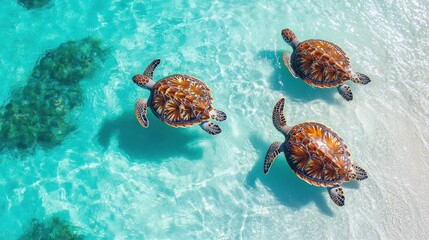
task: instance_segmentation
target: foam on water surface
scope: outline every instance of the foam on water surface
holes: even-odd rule
[[[90,239],[187,239],[191,238],[208,239],[338,239],[423,239],[429,233],[424,223],[429,222],[428,185],[426,156],[429,151],[429,101],[427,43],[428,7],[425,1],[369,1],[358,3],[354,1],[230,1],[99,1],[95,3],[79,1],[56,1],[48,7],[28,10],[13,1],[3,3],[0,15],[0,72],[1,76],[0,103],[6,104],[14,90],[26,85],[33,67],[44,52],[70,40],[77,40],[89,36],[101,39],[110,49],[110,55],[94,76],[79,83],[84,91],[84,101],[73,120],[78,129],[53,150],[38,150],[32,155],[19,160],[7,152],[0,154],[0,239],[15,239],[23,235],[33,219],[50,219],[58,214]],[[346,206],[340,208],[331,202],[326,189],[308,185],[293,174],[282,155],[277,159],[268,175],[263,175],[263,159],[270,144],[283,138],[272,125],[271,114],[275,101],[284,96],[286,100],[285,112],[289,125],[311,120],[321,122],[333,128],[346,140],[354,161],[368,172],[369,177],[366,181],[345,183]],[[133,75],[142,71],[155,58],[163,59],[154,76],[155,80],[176,73],[186,73],[202,79],[212,90],[216,107],[228,113],[227,121],[219,123],[224,132],[212,138],[199,128],[176,129],[164,125],[149,113],[150,128],[140,128],[133,114],[134,104],[140,97],[149,97],[149,92],[136,86],[130,79]],[[315,38],[336,42],[348,53],[354,70],[369,75],[373,81],[365,86],[349,83],[355,96],[352,102],[345,102],[335,89],[321,89],[313,88],[292,77],[281,61],[281,53],[293,50],[281,39],[280,30],[286,27],[292,29],[300,40]]]

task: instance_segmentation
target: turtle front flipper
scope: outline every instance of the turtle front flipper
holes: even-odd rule
[[[273,110],[272,117],[273,123],[278,131],[279,131],[285,135],[290,131],[291,127],[287,126],[286,119],[283,112],[285,99],[283,98],[281,98],[276,104]]]
[[[331,198],[338,206],[343,206],[345,202],[345,198],[344,193],[342,189],[339,185],[337,185],[333,187],[328,187],[328,191]]]
[[[352,164],[353,172],[352,174],[351,172],[350,178],[359,181],[364,180],[368,178],[367,172],[362,168],[356,165]]]
[[[214,109],[210,111],[209,114],[211,118],[217,121],[222,121],[226,120],[227,117],[225,113],[222,111],[215,109]]]
[[[134,75],[132,79],[134,83],[143,88],[149,89],[150,90],[154,87],[155,83],[153,80],[153,73],[156,68],[160,63],[160,59],[155,59],[147,66],[143,74],[138,74]]]
[[[205,121],[200,124],[201,128],[211,135],[216,135],[222,132],[221,128],[218,125],[213,123],[209,121]]]
[[[284,52],[282,56],[282,59],[285,65],[293,76],[293,77],[297,78],[297,75],[293,69],[291,65],[291,57],[290,53],[286,52]]]
[[[143,127],[147,128],[149,124],[146,114],[147,114],[147,107],[148,109],[147,101],[149,100],[145,99],[139,99],[136,104],[135,107],[135,115],[138,121]]]
[[[351,89],[348,85],[342,84],[337,87],[337,89],[340,94],[345,100],[350,101],[353,99],[353,95]]]
[[[264,162],[264,174],[266,174],[268,173],[271,166],[275,159],[279,154],[279,153],[284,151],[284,148],[282,143],[280,142],[275,142],[271,144],[266,154]]]
[[[355,72],[351,74],[351,80],[355,83],[365,85],[372,81],[371,80],[369,77],[362,73],[356,72]]]
[[[147,78],[153,79],[153,73],[158,65],[159,65],[161,60],[160,59],[156,59],[152,61],[146,68],[143,74],[143,75],[149,77]]]

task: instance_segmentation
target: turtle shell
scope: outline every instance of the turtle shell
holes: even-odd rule
[[[347,148],[342,138],[328,127],[322,124],[314,122],[308,122],[299,124],[293,127],[289,133],[289,137],[286,141],[285,155],[289,165],[298,176],[309,183],[318,186],[334,186],[348,180],[348,176],[352,169],[352,164],[351,155]]]
[[[180,74],[164,77],[154,85],[149,102],[149,104],[153,112],[159,119],[172,126],[177,127],[184,127],[200,123],[210,118],[209,112],[213,109],[212,105],[213,99],[208,86],[200,80],[191,76]]]
[[[333,43],[322,40],[308,40],[300,43],[292,53],[291,60],[292,67],[297,75],[307,83],[317,87],[334,87],[339,85],[351,78],[350,74],[351,66],[350,61],[345,52],[340,47]]]

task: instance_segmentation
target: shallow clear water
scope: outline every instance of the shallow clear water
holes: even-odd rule
[[[110,54],[94,75],[80,82],[85,101],[73,111],[71,120],[79,127],[60,144],[50,149],[38,148],[31,155],[3,151],[0,156],[0,239],[16,239],[26,230],[32,218],[45,219],[55,215],[67,220],[89,239],[341,239],[425,239],[429,232],[428,173],[429,133],[428,40],[429,8],[425,0],[405,1],[371,0],[359,3],[352,1],[211,1],[57,1],[42,9],[27,10],[13,1],[3,2],[0,17],[0,71],[1,79],[0,100],[2,107],[7,104],[15,89],[25,86],[33,68],[44,52],[70,40],[77,40],[90,36],[98,38],[110,49]],[[318,121],[332,127],[346,140],[355,162],[367,170],[369,177],[366,181],[345,183],[346,206],[340,208],[332,203],[325,189],[311,186],[296,177],[286,163],[283,155],[278,158],[268,175],[263,175],[262,166],[266,150],[273,141],[282,141],[282,135],[272,126],[271,113],[275,102],[282,97],[286,98],[285,112],[289,125],[307,121]],[[210,137],[198,127],[179,129],[168,127],[150,115],[150,128],[140,128],[133,114],[134,103],[139,98],[149,96],[149,92],[134,85],[130,78],[141,71],[155,58],[163,59],[154,76],[156,80],[174,73],[186,73],[202,79],[211,87],[215,99],[214,106],[228,114],[228,120],[219,124],[223,130],[221,135]],[[292,77],[281,61],[281,54],[292,49],[281,39],[280,30],[286,27],[292,28],[299,39],[319,38],[337,43],[348,53],[355,71],[366,73],[373,81],[363,87],[351,83],[355,100],[346,103],[334,89],[315,89]]]

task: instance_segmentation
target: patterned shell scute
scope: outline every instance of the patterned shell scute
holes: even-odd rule
[[[352,164],[349,152],[343,140],[333,131],[328,127],[322,124],[313,122],[308,122],[299,124],[293,127],[289,134],[289,138],[287,141],[287,147],[285,152],[286,158],[290,166],[299,177],[311,184],[318,186],[332,186],[341,183],[346,180],[351,169]]]
[[[292,67],[298,76],[303,79],[307,83],[319,87],[334,87],[350,79],[350,72],[351,66],[350,61],[345,52],[340,47],[333,43],[322,40],[307,40],[299,44],[291,56]]]
[[[211,104],[213,101],[210,90],[206,84],[194,77],[181,74],[177,74],[162,79],[155,84],[150,101],[153,112],[161,120],[172,126],[179,127],[183,127],[199,123],[210,118],[209,113],[213,108]]]

